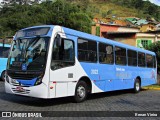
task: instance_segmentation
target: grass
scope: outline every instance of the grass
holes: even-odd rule
[[[96,14],[95,13],[95,17],[102,17],[102,13],[104,13],[110,10],[112,10],[112,13],[108,16],[111,17],[109,16],[113,14],[119,17],[125,17],[134,16],[138,16],[138,11],[137,10],[128,8],[113,4],[114,3],[106,3],[102,4],[95,4],[93,5],[100,9],[100,13]]]
[[[129,8],[124,6],[117,5],[108,1],[100,1],[90,0],[89,4],[88,2],[88,7],[87,9],[93,14],[95,18],[101,18],[104,16],[101,14],[107,13],[107,11],[112,10],[112,12],[108,15],[105,16],[110,18],[113,16],[111,15],[116,15],[116,17],[134,17],[147,18],[147,15],[145,14],[143,14],[143,12],[139,10],[133,8]],[[80,1],[75,4],[81,4],[81,1]]]
[[[151,85],[147,87],[149,87],[160,88],[160,85],[154,84],[156,85]]]
[[[160,90],[160,85],[156,84],[148,86],[144,87],[141,88],[145,89],[158,90]]]

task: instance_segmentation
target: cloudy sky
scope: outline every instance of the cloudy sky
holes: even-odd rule
[[[148,0],[151,2],[159,6],[160,6],[160,0]]]

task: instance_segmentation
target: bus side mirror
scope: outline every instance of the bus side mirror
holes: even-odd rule
[[[58,33],[55,40],[56,40],[56,46],[60,47],[62,43],[62,39],[60,35]]]

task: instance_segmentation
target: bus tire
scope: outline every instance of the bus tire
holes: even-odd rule
[[[134,93],[136,93],[140,92],[141,88],[141,84],[139,79],[136,79],[134,85]]]
[[[84,81],[79,81],[77,85],[76,84],[75,94],[74,98],[75,102],[80,103],[78,102],[83,102],[87,97],[88,92],[86,91],[88,91],[88,87],[86,82]]]
[[[4,81],[5,81],[5,71],[3,71],[1,75],[1,80]]]

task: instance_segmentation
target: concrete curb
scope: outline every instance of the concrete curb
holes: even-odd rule
[[[153,90],[160,90],[160,88],[150,87],[142,87],[142,89]]]

